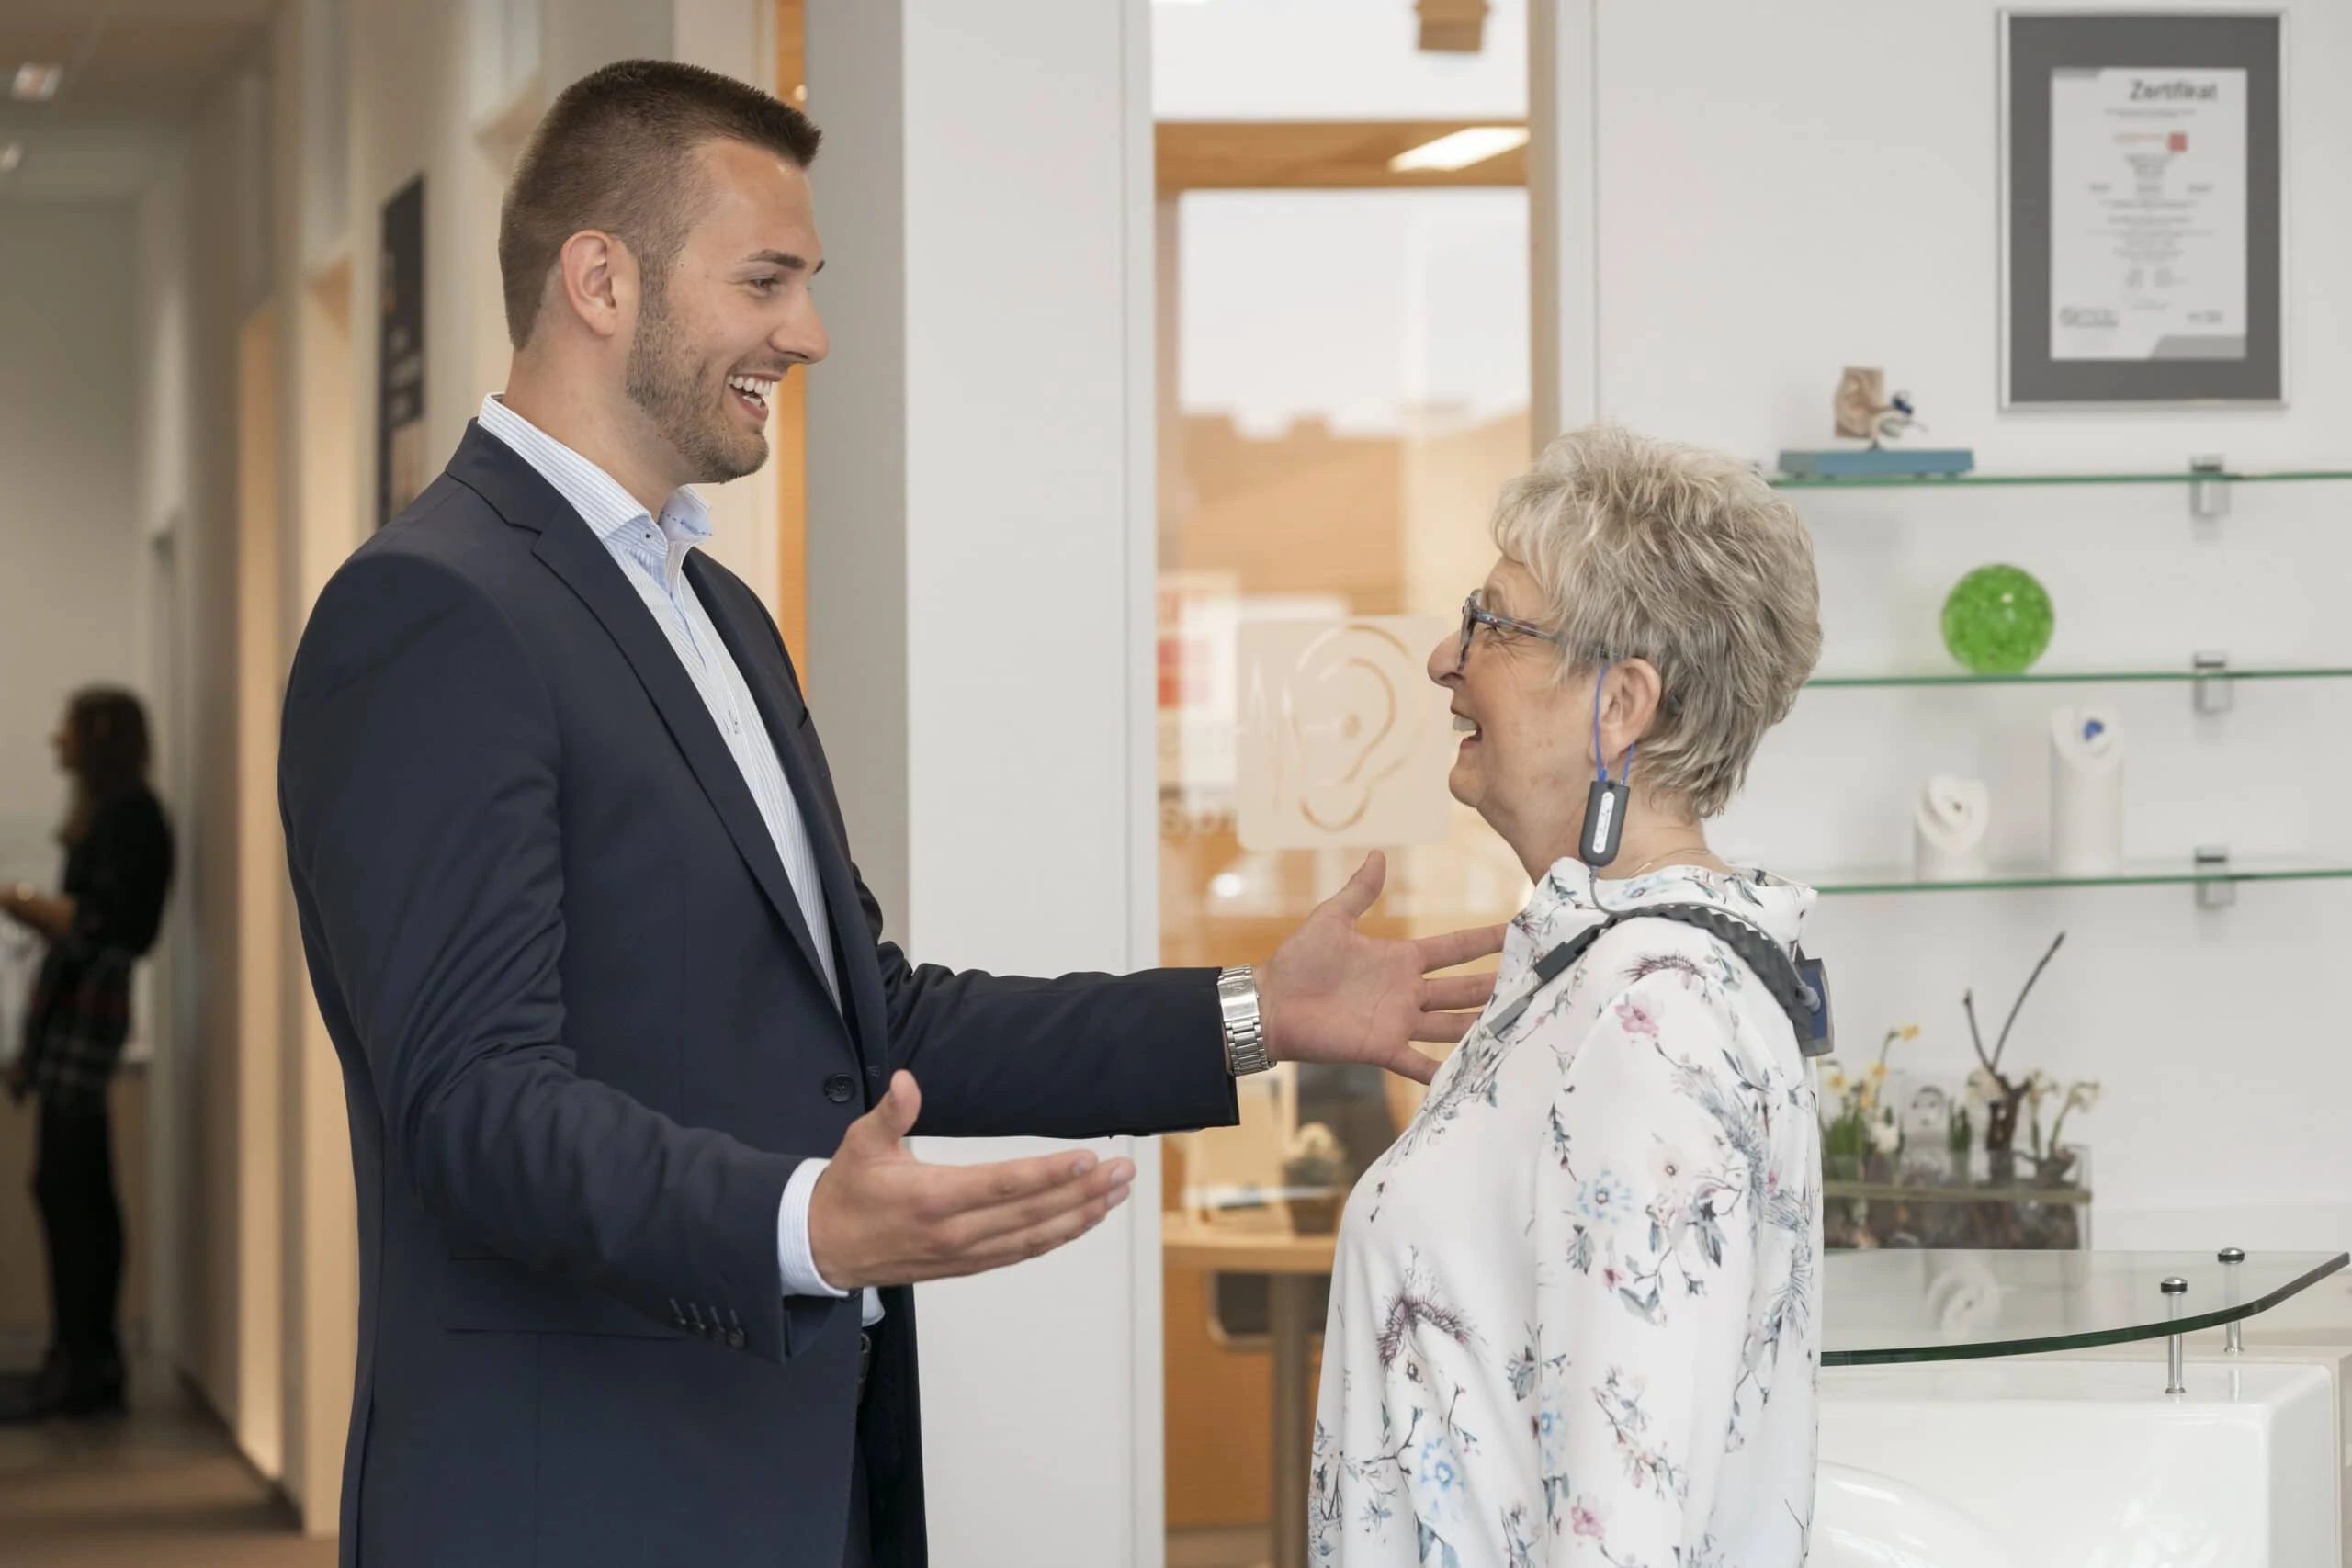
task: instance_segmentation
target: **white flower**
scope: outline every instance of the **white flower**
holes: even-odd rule
[[[2067,1111],[2089,1111],[2094,1109],[2101,1092],[2101,1083],[2097,1080],[2084,1080],[2075,1083],[2068,1090],[2065,1105]]]
[[[1969,1103],[1978,1105],[1985,1104],[2001,1097],[2002,1090],[1995,1074],[1981,1065],[1972,1070],[1967,1079],[1966,1095]]]
[[[1891,1119],[1875,1122],[1871,1125],[1870,1134],[1872,1148],[1877,1154],[1892,1156],[1900,1148],[1902,1140],[1899,1126]]]
[[[2055,1080],[2044,1070],[2037,1069],[2030,1076],[2029,1093],[2037,1100],[2053,1091],[2057,1086]]]

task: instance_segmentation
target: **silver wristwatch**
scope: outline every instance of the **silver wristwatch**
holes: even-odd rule
[[[1236,1077],[1266,1071],[1272,1065],[1266,1047],[1261,1026],[1260,1000],[1252,969],[1247,965],[1223,970],[1218,976],[1217,990],[1228,1070]]]

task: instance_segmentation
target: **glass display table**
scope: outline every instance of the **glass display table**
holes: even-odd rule
[[[1883,1249],[1829,1253],[1824,1258],[1824,1365],[1854,1366],[2036,1354],[2182,1336],[2197,1330],[2236,1324],[2272,1308],[2352,1263],[2344,1252],[2203,1252],[1979,1251]]]
[[[2128,1364],[2098,1370],[2112,1381],[2148,1380],[2147,1395],[2169,1400],[2183,1392],[2180,1336],[2215,1326],[2241,1325],[2352,1264],[2343,1252],[2131,1252],[1885,1249],[1823,1254],[1823,1363],[1826,1368],[1862,1368],[2015,1357],[2170,1338],[2173,1351],[2162,1396],[2147,1368]],[[1163,1216],[1163,1255],[1170,1267],[1269,1276],[1273,1382],[1272,1431],[1273,1562],[1280,1568],[1305,1563],[1312,1354],[1312,1280],[1331,1271],[1337,1236],[1215,1224],[1170,1213]]]
[[[2346,1269],[2345,1253],[2259,1253],[1879,1251],[1831,1254],[1825,1259],[1817,1485],[1809,1568],[1880,1568],[1888,1562],[1931,1562],[1949,1568],[2077,1568],[2124,1562],[2246,1568],[2340,1562],[2345,1446],[2335,1411],[2347,1359],[2339,1349],[2246,1348],[2242,1325]],[[2218,1327],[2223,1343],[2216,1355],[2210,1337],[2189,1366],[2185,1336]],[[2109,1348],[2165,1341],[2161,1362]]]

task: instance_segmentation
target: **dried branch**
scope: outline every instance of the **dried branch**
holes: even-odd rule
[[[1992,1059],[1984,1051],[1973,1003],[1973,989],[1963,994],[1962,1006],[1970,1029],[1973,1045],[1981,1063],[1997,1078],[1997,1074]]]
[[[2065,933],[2062,930],[2038,963],[2015,1001],[1994,1048],[1991,1065],[1997,1077],[1997,1065],[2003,1055],[2012,1026],[2025,1000],[2065,939]]]

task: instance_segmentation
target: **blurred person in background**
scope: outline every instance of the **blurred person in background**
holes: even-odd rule
[[[33,1189],[41,1222],[52,1310],[50,1348],[37,1377],[0,1392],[0,1419],[17,1421],[119,1411],[126,1382],[118,1320],[125,1235],[112,1162],[108,1088],[130,1031],[131,972],[156,939],[173,872],[174,844],[168,819],[149,784],[150,731],[142,705],[129,692],[95,687],[73,697],[52,741],[60,768],[73,778],[72,805],[57,835],[65,853],[60,888],[50,893],[24,884],[0,889],[0,914],[37,934],[46,948],[26,1005],[22,1045],[6,1076],[13,1099],[37,1102],[38,1145]]]

